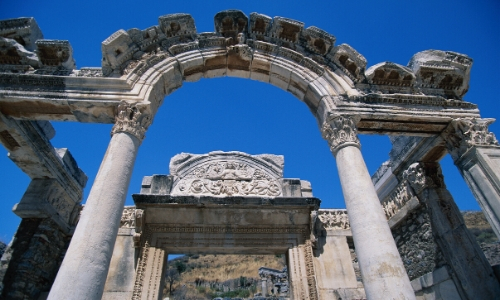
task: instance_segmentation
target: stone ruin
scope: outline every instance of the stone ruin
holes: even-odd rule
[[[270,296],[282,298],[288,298],[289,285],[288,278],[288,271],[287,267],[283,268],[281,271],[264,267],[260,267],[258,273],[261,279],[262,285],[261,289],[263,297]],[[269,293],[268,287],[271,287],[271,293]]]
[[[500,146],[488,127],[494,120],[482,118],[476,105],[462,99],[468,89],[472,58],[452,51],[428,50],[414,54],[407,66],[386,62],[367,67],[367,60],[348,44],[335,45],[335,37],[319,28],[286,18],[229,10],[215,14],[215,32],[197,33],[194,19],[188,14],[172,14],[159,17],[159,23],[146,29],[119,30],[102,42],[102,67],[76,69],[69,41],[43,39],[42,33],[33,17],[0,21],[0,140],[11,158],[32,180],[25,194],[13,210],[22,220],[15,238],[1,258],[2,299],[160,299],[165,258],[169,251],[182,252],[287,254],[290,299],[499,299],[498,266],[491,266],[466,227],[455,202],[445,186],[439,162],[448,152],[473,193],[496,235],[500,236]],[[306,181],[282,178],[283,159],[278,156],[215,152],[204,155],[183,154],[174,158],[168,175],[145,176],[140,194],[134,195],[135,207],[123,207],[137,151],[164,98],[187,81],[223,76],[231,76],[263,81],[289,92],[308,105],[336,161],[347,210],[320,209],[320,200],[312,196],[312,188]],[[107,152],[82,212],[82,194],[87,178],[67,149],[55,149],[49,140],[55,135],[50,120],[114,124]],[[388,161],[370,178],[361,154],[358,134],[389,134],[393,147]]]

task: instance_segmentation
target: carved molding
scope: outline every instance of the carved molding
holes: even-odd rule
[[[315,272],[314,268],[313,259],[312,242],[308,239],[305,244],[304,246],[303,244],[305,256],[305,263],[307,279],[307,282],[309,294],[309,299],[314,300],[315,300],[319,299],[317,289]]]
[[[443,132],[442,136],[446,143],[448,150],[455,161],[457,160],[469,150],[474,147],[479,146],[498,146],[499,144],[494,134],[488,130],[488,126],[494,122],[494,119],[461,118],[463,119],[456,119],[452,120],[447,128]]]
[[[132,296],[132,300],[139,300],[141,299],[144,282],[144,280],[150,248],[149,238],[147,237],[141,250],[141,256],[139,261],[137,265],[135,282]]]
[[[158,225],[147,225],[148,232],[157,233],[215,233],[215,234],[219,233],[223,234],[227,233],[238,234],[286,234],[291,233],[306,234],[309,230],[307,226],[301,226],[297,227],[285,226],[259,227],[250,226],[248,227],[232,227],[223,225],[217,226],[195,226],[170,224],[162,224]]]
[[[345,146],[354,146],[360,148],[360,142],[357,136],[357,130],[354,119],[351,117],[342,116],[338,116],[325,122],[322,127],[321,131],[323,138],[327,140],[329,144],[331,151],[335,156],[338,150]]]
[[[143,111],[141,112],[140,108],[138,104],[130,104],[124,101],[122,101],[118,107],[117,112],[115,123],[112,129],[111,134],[113,135],[119,132],[125,132],[129,133],[133,135],[141,141],[145,138],[145,133],[147,129],[152,122],[151,115]]]

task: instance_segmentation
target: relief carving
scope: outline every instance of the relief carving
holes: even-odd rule
[[[482,119],[465,118],[461,119],[456,119],[451,121],[449,126],[444,130],[442,136],[446,143],[448,150],[455,161],[458,159],[470,149],[476,146],[498,146],[499,144],[494,134],[488,130],[488,126],[494,122],[494,119]]]
[[[396,188],[382,204],[385,213],[388,220],[397,213],[413,196],[413,190],[409,188],[407,183],[408,182],[404,181],[399,184]]]
[[[111,132],[112,135],[119,132],[125,132],[129,133],[133,135],[141,141],[144,139],[146,130],[152,122],[151,116],[145,112],[141,112],[139,106],[135,104],[130,104],[124,101],[122,101],[118,107],[117,112],[116,120]]]
[[[443,177],[440,171],[439,165],[436,163],[413,163],[408,169],[404,171],[403,175],[403,179],[407,181],[412,188],[415,194],[419,194],[426,188],[432,187],[436,188],[445,187]]]
[[[196,168],[179,181],[174,190],[174,193],[182,195],[189,194],[204,195],[227,196],[234,196],[238,195],[242,196],[255,195],[275,197],[281,195],[281,188],[279,183],[273,178],[261,170],[243,162],[231,161],[220,161],[203,165]]]
[[[318,218],[320,221],[323,228],[327,230],[344,229],[350,229],[350,225],[347,212],[346,210],[318,210]]]
[[[120,228],[134,228],[135,226],[135,207],[125,207],[123,211],[122,216],[120,222]]]
[[[322,127],[321,130],[323,138],[327,140],[329,144],[331,152],[335,155],[338,150],[344,146],[351,145],[360,148],[360,144],[359,140],[357,136],[357,129],[354,121],[352,117],[339,116],[325,122]]]

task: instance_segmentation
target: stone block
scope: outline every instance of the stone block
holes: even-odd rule
[[[217,13],[214,17],[215,31],[220,34],[225,38],[230,40],[229,44],[233,45],[238,43],[238,34],[242,34],[246,36],[248,27],[248,18],[242,11],[238,10],[227,10]]]
[[[253,12],[250,16],[249,34],[252,39],[262,41],[266,40],[268,38],[272,23],[272,18],[266,15],[261,14]]]
[[[59,67],[68,70],[72,70],[76,68],[76,65],[73,56],[73,50],[69,42],[65,40],[37,40],[36,43],[37,50],[36,51],[37,54],[43,67]]]
[[[102,52],[103,59],[102,63],[104,72],[104,67],[110,67],[113,69],[121,68],[128,60],[132,59],[135,52],[139,50],[137,46],[126,31],[121,29],[112,34],[112,35],[102,42],[101,48]]]
[[[40,39],[43,39],[43,35],[38,25],[33,17],[22,17],[24,18],[19,18],[3,20],[0,21],[0,37],[8,37],[9,39],[13,39],[30,51],[34,51],[36,48],[35,42]]]

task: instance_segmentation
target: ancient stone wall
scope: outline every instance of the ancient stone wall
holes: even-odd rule
[[[11,245],[8,246],[0,262],[0,278],[3,282],[0,299],[37,299],[41,294],[50,290],[71,238],[62,233],[57,225],[50,219],[33,219],[23,219]]]
[[[405,219],[391,229],[409,278],[412,280],[425,274],[431,272],[445,264],[441,251],[435,242],[428,213],[423,206],[409,213]]]

